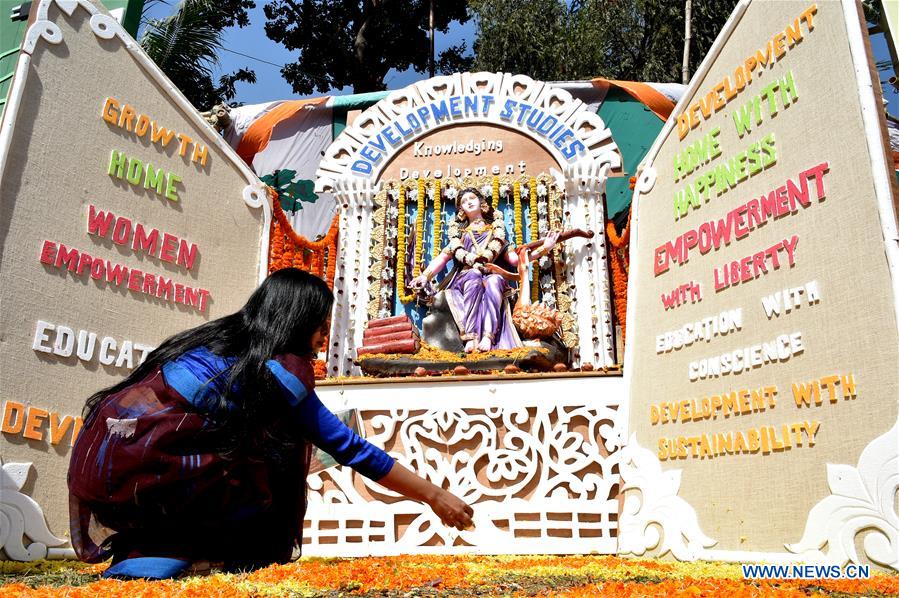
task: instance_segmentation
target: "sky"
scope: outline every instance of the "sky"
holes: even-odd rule
[[[300,52],[292,52],[267,37],[264,30],[266,18],[262,8],[268,0],[256,0],[256,8],[250,11],[250,24],[243,28],[233,27],[225,31],[224,44],[226,51],[222,53],[216,75],[233,72],[239,68],[248,67],[256,72],[257,80],[255,84],[238,83],[236,102],[247,104],[263,103],[268,101],[309,97],[295,94],[280,73],[280,66],[297,60]],[[475,39],[475,23],[471,20],[461,26],[458,22],[451,25],[446,34],[437,33],[435,44],[438,55],[444,49],[464,41],[470,49]],[[399,89],[426,77],[426,73],[417,73],[411,70],[400,72],[391,69],[386,78],[388,89]],[[899,92],[886,83],[887,75],[881,72],[885,98],[889,102],[888,111],[895,116],[899,116]],[[177,0],[164,0],[149,4],[148,17],[155,18],[167,16],[177,4]],[[870,38],[876,60],[888,60],[889,56],[884,35],[875,35]],[[351,87],[338,90],[312,94],[316,96],[327,95],[341,95],[352,93]]]

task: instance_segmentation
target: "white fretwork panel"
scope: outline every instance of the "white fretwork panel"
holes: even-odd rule
[[[347,468],[338,466],[309,477],[309,499],[303,553],[307,555],[334,555],[351,556],[414,553],[478,552],[483,553],[556,553],[615,552],[617,544],[620,428],[616,401],[596,399],[596,403],[585,407],[583,398],[569,395],[568,401],[551,400],[450,408],[432,406],[360,411],[368,440],[389,452],[400,463],[462,498],[475,509],[474,529],[460,532],[444,526],[426,505],[406,500]],[[548,392],[552,385],[541,385]]]

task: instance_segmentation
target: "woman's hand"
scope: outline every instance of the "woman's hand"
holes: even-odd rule
[[[472,526],[473,509],[459,498],[447,491],[441,489],[428,503],[431,508],[444,524],[449,527],[453,527],[461,531]]]
[[[394,463],[389,473],[377,482],[383,486],[408,498],[427,503],[445,525],[461,530],[472,526],[473,509],[454,495],[424,479],[417,476],[407,468],[398,463]]]
[[[544,239],[542,247],[544,253],[549,252],[558,242],[560,235],[560,231],[551,231]]]
[[[445,268],[449,261],[453,259],[451,254],[447,251],[442,251],[438,257],[434,258],[422,273],[414,278],[408,283],[411,288],[418,290],[424,288],[427,283],[442,270]]]

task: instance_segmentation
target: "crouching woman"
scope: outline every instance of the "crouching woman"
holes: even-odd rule
[[[313,444],[331,454],[338,462],[411,499],[426,502],[446,525],[462,529],[471,524],[472,509],[457,497],[420,478],[350,430],[320,402],[315,393],[312,358],[326,336],[333,297],[323,280],[296,269],[283,269],[269,276],[238,312],[170,337],[121,383],[90,396],[85,407],[85,423],[73,449],[68,475],[72,542],[80,559],[93,563],[112,557],[106,577],[171,578],[201,561],[221,563],[228,570],[248,569],[289,561],[295,547],[301,546],[306,502],[306,480]]]

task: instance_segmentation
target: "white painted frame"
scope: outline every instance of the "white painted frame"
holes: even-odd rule
[[[585,164],[607,165],[615,171],[622,167],[621,153],[600,116],[589,110],[584,102],[573,97],[570,92],[556,85],[534,80],[527,76],[506,73],[466,72],[423,80],[391,93],[385,98],[367,109],[335,139],[326,151],[316,173],[316,192],[332,190],[339,178],[358,178],[376,181],[385,167],[397,154],[420,138],[445,128],[463,124],[483,124],[510,129],[531,139],[543,147],[562,168]],[[450,96],[489,94],[495,99],[487,115],[469,115],[455,118],[431,127],[424,127],[394,147],[386,142],[382,156],[369,174],[361,175],[352,170],[352,164],[360,158],[360,150],[385,127],[396,120],[436,101]],[[548,139],[532,133],[526,125],[502,120],[499,116],[505,99],[528,103],[568,126],[574,133],[573,139],[581,142],[586,149],[569,159]]]

